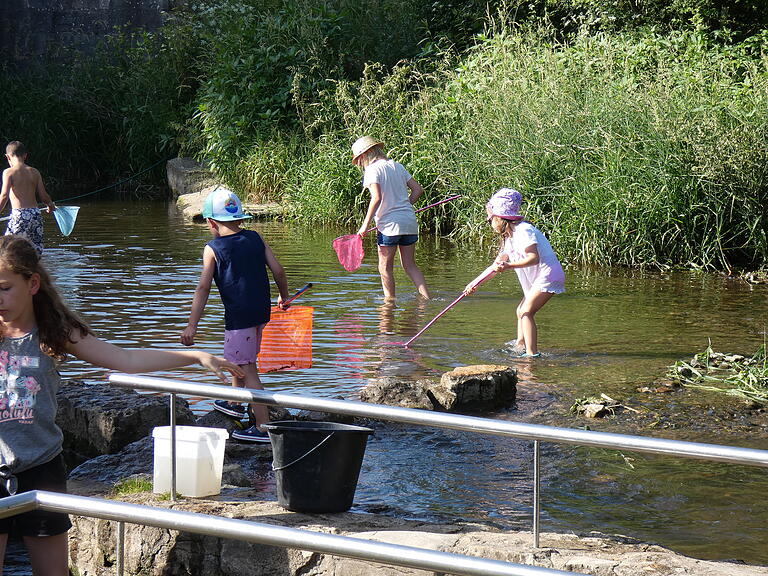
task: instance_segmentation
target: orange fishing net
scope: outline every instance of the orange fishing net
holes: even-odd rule
[[[273,307],[271,313],[271,319],[264,329],[258,361],[259,372],[265,373],[284,370],[310,368],[312,364],[312,333],[314,308],[306,306],[293,306],[285,311]]]

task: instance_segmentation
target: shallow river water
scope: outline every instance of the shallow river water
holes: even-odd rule
[[[669,365],[704,349],[710,341],[717,351],[753,353],[765,342],[768,319],[768,288],[706,273],[567,268],[567,294],[553,298],[537,316],[543,358],[526,362],[513,357],[505,344],[515,336],[514,310],[521,293],[513,272],[490,281],[448,313],[408,349],[380,345],[389,340],[407,340],[457,296],[492,259],[491,249],[424,236],[418,244],[417,258],[436,298],[422,302],[399,270],[396,306],[383,306],[372,239],[366,240],[366,259],[358,272],[344,272],[330,246],[333,238],[350,230],[306,228],[284,223],[255,223],[287,270],[292,291],[311,281],[315,286],[296,303],[315,307],[312,369],[268,374],[263,379],[267,390],[355,399],[368,378],[389,375],[409,378],[434,377],[456,366],[503,362],[520,370],[516,406],[483,417],[745,446],[768,449],[768,431],[764,425],[751,425],[739,416],[740,401],[708,393],[642,394],[636,389],[663,375]],[[653,541],[693,557],[768,563],[768,472],[764,469],[543,443],[542,450],[542,531],[602,532]],[[172,205],[156,202],[101,202],[82,206],[74,233],[63,239],[48,218],[46,261],[71,304],[83,314],[100,336],[126,347],[182,348],[178,336],[185,326],[200,267],[203,244],[210,238],[206,226],[186,224]],[[369,441],[353,510],[437,521],[476,521],[510,528],[531,529],[532,443],[489,436],[374,422],[375,434]],[[576,397],[604,393],[646,413],[626,412],[609,420],[588,421],[568,413]],[[214,289],[199,330],[198,347],[220,354],[223,329],[222,306]],[[73,360],[64,364],[64,376],[103,381],[106,372]],[[192,368],[160,375],[214,384],[215,378]],[[274,497],[274,479],[266,469],[255,481],[268,497]],[[210,402],[190,399],[196,412],[208,410]]]

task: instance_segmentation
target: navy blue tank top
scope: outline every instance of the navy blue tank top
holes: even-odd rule
[[[214,274],[214,280],[219,290],[225,311],[225,329],[232,330],[248,328],[264,324],[270,320],[271,300],[265,253],[265,245],[259,234],[250,230],[242,230],[236,234],[215,238],[208,243],[214,252],[216,259],[216,266]]]

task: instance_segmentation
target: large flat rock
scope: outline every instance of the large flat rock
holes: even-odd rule
[[[188,221],[202,222],[201,214],[204,201],[207,195],[218,187],[224,185],[203,164],[191,158],[175,158],[167,162],[166,173],[168,185],[176,202],[177,207]],[[242,197],[244,212],[252,215],[254,219],[266,219],[280,217],[284,212],[284,208],[278,203],[253,204],[246,202]]]

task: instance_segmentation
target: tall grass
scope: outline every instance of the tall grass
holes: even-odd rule
[[[139,170],[176,151],[206,159],[222,179],[253,201],[275,200],[289,204],[295,217],[307,223],[357,223],[368,200],[360,185],[361,174],[350,162],[350,143],[365,133],[383,139],[391,156],[404,164],[427,188],[426,202],[460,191],[464,198],[424,213],[421,225],[460,238],[489,238],[482,205],[496,188],[513,185],[524,193],[526,216],[549,235],[560,257],[568,262],[636,266],[761,267],[768,257],[768,60],[765,31],[739,43],[703,30],[625,32],[637,16],[634,4],[560,0],[492,2],[510,11],[492,21],[469,49],[453,53],[435,30],[465,35],[476,25],[482,0],[456,4],[439,0],[197,0],[176,13],[171,24],[157,34],[112,37],[95,53],[20,73],[2,72],[0,80],[14,104],[0,119],[0,138],[25,140],[44,175],[63,179],[110,178]],[[715,0],[665,3],[653,0],[640,21],[656,18],[664,27],[690,17],[699,22],[724,14],[733,22],[747,8],[720,10]],[[515,22],[522,13],[528,18],[550,6],[564,24],[559,29]],[[588,19],[592,32],[569,32]],[[752,23],[738,30],[741,38],[751,31]],[[461,21],[463,8],[473,12]]]
[[[401,161],[437,196],[460,189],[469,199],[444,211],[442,225],[461,237],[484,232],[482,204],[497,187],[514,186],[524,192],[526,216],[549,234],[559,254],[570,262],[620,265],[691,266],[709,268],[760,265],[768,255],[766,206],[768,99],[768,58],[754,49],[759,41],[726,48],[695,32],[681,32],[663,37],[651,32],[638,35],[579,35],[567,44],[556,42],[548,30],[525,31],[506,25],[483,37],[465,58],[449,59],[426,74],[406,64],[387,74],[373,69],[358,83],[343,82],[324,94],[309,123],[325,125],[324,138],[307,161],[307,170],[323,170],[310,179],[294,180],[289,193],[294,203],[328,206],[328,212],[299,215],[313,219],[344,220],[360,205],[360,194],[338,170],[355,171],[334,162],[355,137],[368,132],[385,140],[392,156]],[[333,202],[318,201],[317,195],[336,198]]]
[[[421,52],[420,42],[427,32],[424,18],[427,2],[402,0],[340,0],[333,2],[318,0],[209,0],[192,6],[187,18],[196,35],[206,48],[207,58],[200,61],[201,86],[196,98],[196,109],[189,129],[199,134],[197,149],[189,147],[207,159],[212,167],[227,181],[241,180],[238,166],[257,149],[287,130],[298,129],[297,106],[331,86],[335,79],[358,78],[366,62],[372,60],[393,66],[400,59],[413,57]],[[275,149],[268,145],[257,154],[264,156]]]

